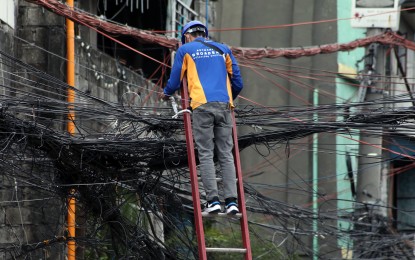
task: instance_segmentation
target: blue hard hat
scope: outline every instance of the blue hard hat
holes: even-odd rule
[[[208,36],[208,30],[204,24],[199,21],[195,20],[188,23],[183,27],[181,41],[182,39],[182,44],[186,43],[185,42],[185,36],[184,36],[187,32],[191,32],[188,30],[193,27],[199,28],[201,27],[205,30],[201,30],[199,31],[204,31],[206,35],[207,38]]]

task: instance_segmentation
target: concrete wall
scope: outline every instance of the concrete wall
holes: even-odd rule
[[[43,71],[47,71],[51,75],[63,80],[65,79],[65,61],[56,56],[65,56],[65,20],[62,18],[33,4],[31,4],[25,1],[19,1],[19,5],[17,19],[16,35],[23,40],[16,40],[17,46],[15,56],[19,59]]]
[[[60,199],[53,199],[53,194],[38,189],[27,183],[32,173],[30,163],[18,159],[23,157],[30,158],[31,154],[22,153],[18,156],[3,148],[0,164],[0,170],[2,174],[0,178],[0,245],[1,250],[0,259],[14,259],[21,253],[21,249],[30,249],[31,245],[63,235],[63,222],[58,210],[62,205]],[[47,40],[46,34],[47,30],[41,26],[44,21],[38,20],[39,27],[35,28],[28,26],[29,20],[36,21],[33,15],[34,9],[30,10],[28,5],[21,1],[24,15],[19,19],[15,30],[8,25],[0,22],[0,51],[12,56],[17,56],[37,67],[46,68],[48,56],[34,50],[27,44],[22,43],[17,37],[27,37],[27,41],[35,41],[45,47],[44,42],[37,41],[39,35]],[[30,256],[37,259],[63,259],[64,246],[58,244],[54,244],[36,252],[31,253]],[[11,74],[13,70],[10,63],[6,64],[0,59],[0,85],[9,86],[13,85]],[[38,178],[47,178],[47,171],[37,171]],[[56,32],[52,27],[51,36]],[[0,94],[5,94],[3,87]],[[16,18],[18,9],[16,8]],[[61,227],[57,231],[56,227]],[[16,145],[15,150],[19,149]]]
[[[13,35],[14,31],[8,25],[4,24],[0,24],[0,50],[3,52],[10,54],[14,53],[15,48]],[[10,69],[8,65],[7,67],[1,60],[0,63],[0,84],[6,84],[6,83],[10,77],[10,75],[6,72],[11,70]]]
[[[29,180],[34,176],[41,178],[54,178],[52,165],[42,169],[32,167],[31,161],[20,160],[19,158],[31,158],[32,154],[25,154],[23,147],[20,155],[13,157],[6,157],[3,153],[0,162],[1,179],[0,184],[0,249],[11,248],[28,244],[34,245],[65,234],[66,207],[64,201],[53,192],[41,191],[36,187],[27,184],[24,180]],[[14,30],[6,24],[0,23],[0,50],[61,80],[66,82],[66,42],[65,19],[26,1],[18,1],[18,7],[16,11],[17,22]],[[80,90],[106,101],[117,103],[122,102],[122,98],[125,93],[130,92],[147,95],[154,86],[152,82],[147,81],[141,74],[124,66],[111,57],[96,50],[96,34],[84,28],[77,28],[76,49],[76,87]],[[65,259],[65,243],[56,243],[29,254],[34,259]],[[9,79],[8,71],[13,70],[3,64],[0,59],[0,84],[9,85],[13,84]],[[102,127],[96,122],[84,121],[77,116],[77,124],[98,129]],[[0,253],[0,259],[12,259],[18,255],[20,248],[16,248],[10,253]],[[153,105],[157,94],[153,94],[147,105]],[[54,125],[61,130],[66,128],[62,125]],[[9,166],[10,163],[15,165],[12,171]],[[43,200],[49,197],[54,199]]]

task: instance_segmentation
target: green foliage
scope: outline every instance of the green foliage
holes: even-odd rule
[[[85,247],[85,254],[84,259],[89,260],[97,260],[95,259],[104,260],[108,260],[113,259],[114,253],[114,246],[119,246],[117,250],[122,250],[122,244],[116,245],[113,243],[117,243],[112,237],[111,229],[108,223],[104,223],[97,221],[94,217],[88,221],[92,223],[87,224],[94,232],[94,237],[99,242],[100,246]],[[139,206],[135,194],[127,194],[125,195],[121,194],[115,193],[114,201],[125,221],[136,224],[141,225],[145,224],[146,219]]]
[[[182,226],[180,232],[176,230],[172,230],[167,237],[166,235],[165,245],[171,250],[171,254],[177,259],[184,259],[189,260],[194,259],[193,252],[188,248],[197,248],[197,244],[196,239],[194,236],[194,231],[192,226],[188,225],[186,226]],[[194,240],[189,240],[189,236],[194,237]]]
[[[171,256],[177,259],[194,259],[193,250],[197,250],[197,241],[190,215],[182,214],[177,214],[170,226],[165,226],[165,245]],[[213,220],[204,220],[205,237],[206,247],[231,248],[243,248],[243,245],[239,222],[231,219],[225,219],[220,222]],[[295,260],[300,258],[295,255],[287,255],[272,242],[272,235],[257,227],[250,226],[250,236],[253,259],[270,260],[286,259]],[[118,250],[123,250],[122,246],[119,246],[112,236],[110,227],[106,223],[102,223],[93,220],[90,225],[94,231],[94,237],[99,243],[100,247],[85,247],[85,254],[84,259],[93,259],[106,260],[113,259],[116,246]],[[140,227],[144,230],[148,229],[150,219],[145,210],[141,208],[138,198],[134,195],[130,195],[117,194],[114,202],[117,206],[124,220]],[[208,259],[213,260],[223,260],[244,259],[244,255],[237,253],[208,253]]]
[[[109,234],[109,230],[108,226],[104,225],[105,226],[97,227],[97,231],[95,234],[95,238],[102,243],[100,247],[85,247],[84,255],[84,259],[87,260],[93,260],[97,259],[102,260],[108,260],[112,259],[110,257],[112,250],[109,250],[111,247],[110,241],[106,238]],[[107,241],[106,243],[104,242]]]
[[[243,248],[241,232],[238,224],[229,224],[223,225],[222,223],[216,224],[212,222],[205,222],[205,238],[207,247],[232,248]],[[294,259],[298,257],[284,255],[280,249],[277,249],[275,245],[271,241],[251,235],[250,237],[253,259],[258,258],[262,260]],[[208,259],[217,260],[223,260],[244,259],[244,255],[237,253],[212,253],[208,253]]]

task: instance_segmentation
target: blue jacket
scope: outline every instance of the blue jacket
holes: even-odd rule
[[[229,102],[233,108],[233,101],[243,88],[243,84],[238,65],[230,49],[225,45],[205,39],[202,37],[198,37],[197,40],[183,45],[177,50],[172,68],[170,77],[164,90],[164,94],[171,95],[180,88],[180,83],[185,75],[187,75],[188,89],[191,102],[190,104],[193,109],[208,102]],[[223,56],[218,52],[203,44],[199,40],[204,41],[217,47],[224,52]]]

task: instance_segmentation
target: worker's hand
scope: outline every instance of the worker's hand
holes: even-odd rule
[[[159,98],[166,101],[169,100],[170,96],[166,95],[162,92],[160,93],[159,94]]]

